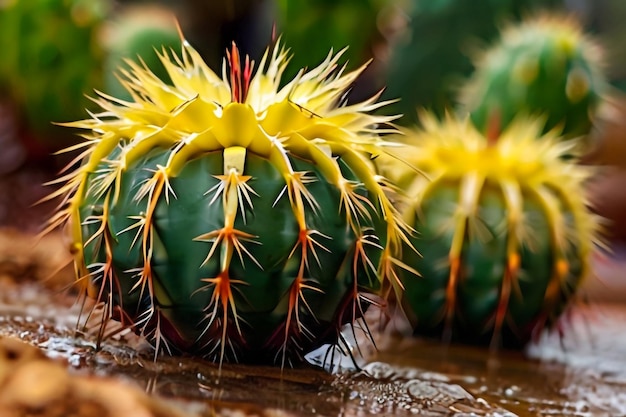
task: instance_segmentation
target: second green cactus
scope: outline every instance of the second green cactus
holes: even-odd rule
[[[403,261],[422,275],[417,277],[405,272],[403,304],[414,320],[415,330],[418,334],[439,335],[455,340],[476,343],[503,343],[508,346],[521,346],[543,328],[554,323],[573,297],[583,278],[588,272],[590,255],[597,238],[598,222],[587,206],[583,184],[590,174],[589,169],[561,159],[573,145],[552,134],[542,135],[542,120],[518,119],[501,134],[495,130],[487,137],[478,132],[469,120],[460,121],[451,116],[441,122],[426,114],[422,119],[424,129],[409,132],[406,139],[408,146],[397,154],[412,168],[396,166],[393,177],[408,194],[409,202],[404,211],[406,220],[419,233],[410,240],[420,255],[409,249],[403,252]]]
[[[567,139],[588,134],[591,128],[594,113],[606,88],[606,81],[602,73],[599,47],[585,35],[582,28],[574,19],[555,15],[542,15],[508,27],[494,46],[488,49],[477,59],[475,72],[462,92],[461,101],[480,131],[484,131],[493,116],[500,121],[502,130],[520,113],[546,116],[545,131],[557,127]]]

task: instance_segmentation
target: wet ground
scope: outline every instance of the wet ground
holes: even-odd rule
[[[626,302],[620,302],[619,282],[625,269],[614,259],[597,260],[598,269],[604,274],[605,286],[614,297],[610,301],[598,296],[597,284],[586,290],[595,300],[576,306],[560,334],[547,334],[525,352],[490,351],[466,346],[445,346],[434,341],[377,334],[378,350],[365,343],[360,370],[350,369],[352,361],[344,361],[344,371],[332,374],[313,366],[296,369],[285,369],[225,365],[220,371],[216,365],[199,359],[159,357],[155,362],[148,348],[137,336],[126,334],[110,339],[97,351],[93,334],[76,334],[75,328],[79,307],[72,296],[61,291],[71,279],[71,270],[61,268],[65,259],[62,239],[55,234],[35,246],[31,236],[9,231],[0,231],[0,416],[3,412],[3,391],[27,393],[24,401],[35,411],[7,415],[60,416],[121,415],[114,413],[76,411],[52,414],[53,406],[42,406],[40,398],[55,398],[57,408],[89,398],[97,404],[108,404],[106,397],[95,401],[84,392],[111,393],[112,398],[119,398],[122,393],[129,398],[125,415],[150,416],[210,416],[214,415],[307,416],[425,415],[430,416],[626,416]],[[33,368],[34,376],[20,371],[9,361],[2,362],[2,345],[15,338],[39,348],[68,382],[65,390],[45,391],[44,362]],[[22,357],[12,351],[5,358]]]

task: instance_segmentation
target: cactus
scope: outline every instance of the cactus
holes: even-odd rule
[[[248,57],[243,64],[235,45],[227,55],[220,79],[185,40],[181,57],[164,51],[159,54],[173,84],[166,84],[148,69],[131,62],[125,85],[133,99],[126,102],[101,93],[95,101],[104,111],[67,126],[87,130],[81,167],[58,180],[66,184],[50,196],[63,195],[65,203],[49,224],[49,229],[69,223],[78,279],[89,282],[86,290],[106,311],[100,335],[106,332],[106,318],[113,318],[147,337],[158,351],[194,353],[217,361],[296,363],[308,349],[338,341],[340,327],[358,320],[370,297],[364,294],[397,288],[397,252],[409,230],[388,198],[389,185],[375,172],[370,158],[383,152],[387,142],[379,135],[394,117],[368,113],[387,104],[374,98],[348,106],[343,104],[344,93],[363,68],[348,73],[338,64],[341,54],[330,54],[320,65],[281,85],[281,77],[289,59],[289,52],[278,46],[264,55],[255,73]]]
[[[27,128],[48,145],[53,145],[55,140],[61,140],[61,129],[55,129],[51,122],[72,120],[80,116],[88,102],[83,95],[101,86],[101,68],[102,52],[97,42],[97,30],[104,17],[107,5],[106,1],[65,0],[17,0],[0,2],[0,39],[2,43],[0,50],[0,90],[9,96],[21,113]],[[69,140],[60,146],[67,146]]]
[[[544,14],[510,26],[504,30],[499,41],[477,58],[475,72],[463,91],[460,100],[479,129],[486,129],[492,113],[498,116],[504,129],[519,113],[546,115],[545,131],[557,127],[565,139],[585,135],[591,130],[593,116],[607,84],[601,70],[599,49],[585,34],[575,19],[561,16]]]
[[[543,120],[527,118],[515,121],[499,136],[494,128],[488,137],[479,133],[469,119],[461,120],[449,115],[443,123],[427,113],[422,119],[423,130],[409,132],[406,141],[412,144],[399,153],[412,169],[390,175],[410,196],[403,211],[406,222],[417,230],[417,237],[409,238],[421,256],[412,251],[403,251],[402,261],[422,274],[419,278],[403,272],[404,296],[403,302],[418,334],[439,335],[448,340],[500,344],[509,347],[520,347],[545,327],[553,324],[572,298],[589,268],[589,259],[593,244],[597,240],[598,222],[588,209],[583,184],[590,174],[590,169],[561,158],[574,145],[574,141],[563,141],[553,132],[541,135]]]

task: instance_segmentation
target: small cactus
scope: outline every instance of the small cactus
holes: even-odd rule
[[[563,141],[553,132],[542,135],[543,121],[518,118],[499,136],[494,129],[487,137],[478,132],[469,119],[461,121],[450,115],[442,123],[433,116],[424,115],[422,131],[409,131],[406,140],[409,145],[399,154],[412,168],[391,175],[407,193],[409,198],[403,212],[407,223],[416,229],[418,235],[409,239],[421,256],[413,251],[403,251],[402,261],[422,275],[418,277],[403,272],[404,304],[415,325],[415,332],[455,341],[502,344],[510,347],[523,345],[540,330],[554,322],[571,299],[589,268],[590,253],[597,238],[598,222],[588,209],[583,184],[590,174],[589,169],[562,159],[562,155],[570,150],[574,141]]]
[[[113,318],[151,340],[158,351],[195,353],[215,360],[289,364],[300,359],[305,352],[324,343],[337,343],[341,326],[359,319],[368,298],[364,293],[380,293],[381,287],[398,289],[396,253],[408,231],[387,195],[388,187],[369,161],[388,145],[379,135],[393,117],[367,113],[386,105],[375,97],[354,105],[342,105],[345,92],[363,68],[347,73],[338,64],[341,54],[330,54],[320,65],[281,85],[281,77],[290,57],[286,50],[278,46],[264,55],[255,73],[248,57],[243,63],[234,44],[224,63],[222,78],[216,75],[185,40],[181,56],[164,52],[159,54],[173,84],[164,83],[147,68],[131,62],[125,85],[133,99],[126,102],[101,93],[95,101],[104,111],[67,126],[88,130],[79,168],[59,180],[66,184],[50,197],[64,195],[64,204],[48,228],[69,222],[78,278],[90,281],[87,290],[106,311],[100,334],[104,334],[107,318]]]
[[[588,134],[592,125],[593,115],[601,99],[607,83],[601,71],[599,47],[587,37],[575,19],[556,15],[545,14],[510,26],[504,30],[499,40],[476,59],[476,70],[462,92],[460,100],[479,130],[486,129],[491,117],[499,117],[503,129],[520,113],[542,115],[546,117],[545,131],[557,127],[564,138],[571,138]]]

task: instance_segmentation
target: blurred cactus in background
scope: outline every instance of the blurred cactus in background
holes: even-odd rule
[[[71,120],[84,114],[84,109],[88,101],[83,94],[101,86],[103,52],[99,43],[97,30],[108,10],[108,3],[103,0],[8,0],[0,3],[0,90],[14,105],[23,128],[48,145],[57,142],[63,146],[69,144],[72,137],[51,123]]]
[[[79,136],[55,124],[84,117],[95,105],[87,96],[98,90],[120,91],[121,87],[114,74],[126,58],[138,61],[140,54],[156,72],[159,68],[153,48],[161,50],[161,43],[172,44],[171,35],[173,31],[178,49],[181,41],[176,31],[174,13],[154,12],[156,5],[142,5],[143,18],[130,21],[142,11],[108,0],[0,0],[0,131],[0,225],[38,231],[57,202],[46,204],[33,204],[49,193],[49,188],[42,185],[53,178],[61,167],[67,163],[66,154],[59,155],[55,152],[79,141]]]
[[[409,165],[393,164],[389,175],[407,194],[408,202],[402,211],[408,224],[416,229],[417,235],[410,240],[419,254],[411,250],[403,251],[402,261],[420,273],[420,278],[403,271],[405,289],[403,302],[418,334],[443,335],[444,339],[473,343],[521,346],[545,327],[554,323],[574,295],[582,280],[589,272],[591,251],[597,239],[598,222],[588,209],[584,183],[592,173],[589,169],[561,159],[573,147],[573,142],[564,142],[553,132],[542,134],[543,120],[518,118],[500,135],[496,129],[485,136],[474,127],[469,119],[461,121],[450,115],[441,122],[427,113],[421,120],[424,129],[409,131],[405,139],[408,145],[397,153]]]
[[[557,127],[565,139],[587,135],[592,127],[592,120],[608,84],[602,72],[599,47],[586,36],[575,18],[556,15],[543,14],[505,28],[498,41],[476,58],[476,70],[462,92],[461,99],[463,110],[469,112],[473,121],[479,130],[485,131],[491,118],[497,117],[503,130],[519,114],[533,114],[546,116],[545,131]]]
[[[364,67],[347,73],[339,63],[342,54],[328,55],[322,63],[281,85],[290,55],[278,45],[264,55],[255,72],[253,62],[241,59],[234,43],[223,66],[223,78],[215,74],[185,40],[181,57],[165,53],[161,58],[172,84],[163,82],[149,70],[132,62],[125,84],[133,100],[123,101],[104,94],[95,100],[102,110],[90,119],[68,124],[86,131],[80,168],[59,180],[67,184],[51,197],[62,194],[65,204],[50,223],[50,230],[69,221],[79,282],[90,280],[89,293],[105,307],[100,336],[104,337],[108,319],[114,318],[150,339],[159,351],[197,353],[216,360],[288,364],[322,343],[338,343],[342,325],[358,321],[370,300],[366,294],[397,288],[396,256],[407,229],[389,198],[385,180],[375,171],[370,159],[384,152],[388,144],[380,136],[395,117],[370,114],[386,104],[375,97],[345,106],[344,95]]]
[[[469,53],[484,43],[489,42],[497,36],[499,26],[507,21],[516,20],[535,9],[561,6],[562,0],[408,0],[405,9],[408,28],[400,35],[392,52],[386,79],[388,86],[385,97],[402,99],[393,107],[394,111],[404,114],[403,124],[409,124],[417,122],[416,108],[426,107],[440,115],[455,106],[458,89],[465,79],[474,70]]]

